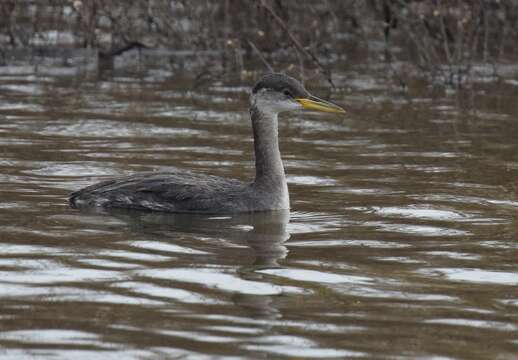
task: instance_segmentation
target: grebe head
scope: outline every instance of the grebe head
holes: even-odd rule
[[[264,76],[257,82],[252,91],[251,98],[251,107],[255,108],[264,113],[276,114],[281,112],[301,109],[305,109],[328,112],[345,113],[344,109],[327,101],[320,99],[310,94],[299,81],[286,75],[278,73],[273,73]]]

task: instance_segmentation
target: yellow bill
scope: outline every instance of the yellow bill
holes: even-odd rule
[[[295,100],[300,103],[305,109],[320,111],[326,112],[341,113],[345,113],[345,110],[339,106],[324,100],[318,98],[313,96],[307,98],[299,98]]]

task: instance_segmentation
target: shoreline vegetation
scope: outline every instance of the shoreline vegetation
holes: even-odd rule
[[[458,0],[454,1],[428,0],[418,1],[406,0],[331,0],[319,2],[294,0],[218,0],[130,0],[123,3],[106,0],[3,0],[0,5],[0,68],[15,65],[82,67],[88,70],[108,70],[129,65],[138,67],[143,64],[174,72],[189,72],[197,83],[229,73],[244,76],[252,69],[290,73],[305,81],[326,81],[334,88],[333,73],[347,67],[349,59],[364,59],[365,64],[382,64],[385,73],[404,87],[408,76],[423,77],[429,81],[457,88],[468,87],[479,78],[494,82],[506,74],[505,68],[516,63],[518,52],[518,0]]]

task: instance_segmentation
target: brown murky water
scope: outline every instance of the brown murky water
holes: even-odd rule
[[[281,146],[289,178],[292,212],[234,216],[193,216],[127,212],[85,213],[67,208],[67,193],[108,176],[142,171],[187,168],[223,176],[249,178],[253,176],[250,128],[246,111],[248,86],[220,83],[188,92],[189,83],[153,74],[142,77],[115,76],[104,81],[85,78],[3,74],[0,80],[0,359],[40,358],[111,359],[200,358],[299,358],[518,359],[518,89],[516,80],[483,87],[470,98],[460,99],[417,86],[410,95],[388,90],[380,78],[357,70],[342,74],[340,88],[331,98],[351,110],[344,118],[323,114],[299,113],[281,117]],[[312,88],[317,95],[326,96],[326,89]],[[465,104],[475,105],[475,109],[465,110]]]

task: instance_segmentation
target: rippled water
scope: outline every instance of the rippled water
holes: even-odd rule
[[[282,116],[280,127],[281,145],[289,181],[293,211],[239,216],[195,216],[126,212],[81,212],[67,208],[67,193],[112,175],[183,168],[244,179],[254,175],[245,84],[216,82],[207,87],[190,90],[191,82],[175,78],[115,76],[104,81],[82,77],[49,77],[19,74],[0,76],[0,359],[17,359],[34,355],[42,358],[107,359],[134,358],[327,358],[518,359],[518,88],[513,82],[482,86],[468,97],[448,95],[415,84],[410,94],[392,90],[376,76],[355,71],[342,74],[340,87],[330,98],[349,109],[347,116],[305,113]],[[326,96],[326,88],[312,88],[317,95]]]

